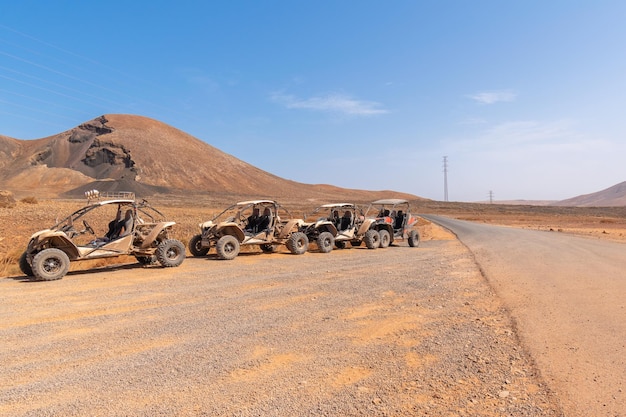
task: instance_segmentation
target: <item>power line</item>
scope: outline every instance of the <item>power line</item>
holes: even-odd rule
[[[7,99],[3,100],[2,114],[11,114],[9,108],[20,108],[50,115],[58,113],[60,108],[69,109],[79,103],[86,109],[72,111],[78,118],[81,113],[110,112],[135,112],[128,110],[140,105],[144,106],[144,113],[161,112],[183,116],[187,120],[202,120],[197,115],[183,111],[175,106],[161,105],[158,100],[146,99],[142,93],[133,87],[140,85],[150,87],[150,92],[167,93],[160,85],[155,85],[145,78],[135,77],[108,65],[60,47],[4,25],[0,23],[0,62],[7,62],[7,65],[0,65],[0,77],[3,81],[2,92],[13,96],[13,100]],[[19,40],[13,41],[8,39],[8,34],[18,35]],[[28,90],[38,90],[40,97],[36,98]],[[57,56],[51,56],[50,51],[54,51]],[[10,49],[21,51],[13,54]],[[38,108],[45,104],[45,108]]]
[[[443,162],[444,182],[444,201],[448,202],[448,182],[447,177],[448,169],[447,156],[443,156]]]

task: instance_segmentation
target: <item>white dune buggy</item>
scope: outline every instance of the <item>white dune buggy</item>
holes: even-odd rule
[[[62,278],[68,271],[71,262],[128,255],[134,256],[140,264],[150,264],[158,261],[163,267],[177,267],[185,260],[185,248],[182,242],[169,237],[169,233],[175,222],[165,220],[164,215],[145,201],[136,201],[134,193],[130,192],[101,193],[96,190],[85,192],[88,201],[87,205],[58,222],[48,229],[42,230],[32,235],[26,249],[19,260],[20,269],[25,275],[48,281]],[[102,231],[97,238],[96,230]]]
[[[322,215],[314,222],[306,222],[301,226],[301,231],[305,233],[310,241],[316,242],[320,251],[324,253],[328,253],[335,247],[342,249],[346,247],[347,241],[353,246],[360,246],[363,241],[368,249],[374,249],[379,246],[380,236],[378,232],[375,228],[376,220],[365,218],[361,210],[355,204],[349,203],[333,203],[331,204],[325,204],[315,209],[308,217],[316,217]]]
[[[366,212],[365,216],[375,219],[373,227],[379,232],[380,238],[380,247],[386,247],[393,243],[396,239],[402,240],[406,239],[410,247],[415,247],[419,246],[420,240],[419,232],[414,228],[419,220],[410,213],[410,205],[408,201],[403,199],[381,199],[371,203]]]
[[[207,255],[211,247],[215,247],[218,257],[225,260],[232,260],[239,254],[241,245],[258,245],[263,252],[270,253],[275,251],[277,245],[285,245],[292,254],[302,254],[307,251],[309,243],[307,236],[299,230],[303,220],[293,218],[287,210],[276,202],[271,200],[253,200],[239,202],[227,208],[211,220],[200,224],[201,233],[192,237],[189,243],[190,252],[195,256],[203,256]]]

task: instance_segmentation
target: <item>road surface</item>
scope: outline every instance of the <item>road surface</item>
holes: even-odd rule
[[[452,231],[468,247],[486,278],[503,301],[516,324],[523,344],[530,352],[547,382],[560,399],[567,416],[626,416],[626,287],[626,245],[618,243],[577,237],[555,232],[544,232],[480,224],[431,215],[424,217]]]

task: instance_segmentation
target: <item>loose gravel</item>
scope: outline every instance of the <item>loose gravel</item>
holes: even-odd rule
[[[73,272],[55,282],[32,282],[23,277],[0,279],[0,416],[476,416],[562,416],[557,401],[548,390],[529,356],[521,347],[507,313],[478,270],[467,250],[456,239],[423,241],[419,248],[410,248],[404,243],[384,249],[351,248],[324,253],[310,252],[303,255],[246,253],[231,261],[219,261],[213,256],[187,259],[181,267],[169,269],[128,265],[88,272]]]

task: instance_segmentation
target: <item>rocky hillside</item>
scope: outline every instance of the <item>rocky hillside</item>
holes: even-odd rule
[[[65,132],[37,140],[20,140],[0,135],[0,189],[12,191],[16,196],[35,194],[42,197],[77,196],[89,189],[134,191],[141,196],[156,194],[187,193],[221,194],[266,197],[313,198],[318,197],[343,199],[347,197],[365,200],[384,197],[419,199],[416,196],[388,191],[347,190],[329,185],[303,184],[281,178],[261,170],[169,125],[145,117],[130,115],[104,115]]]

